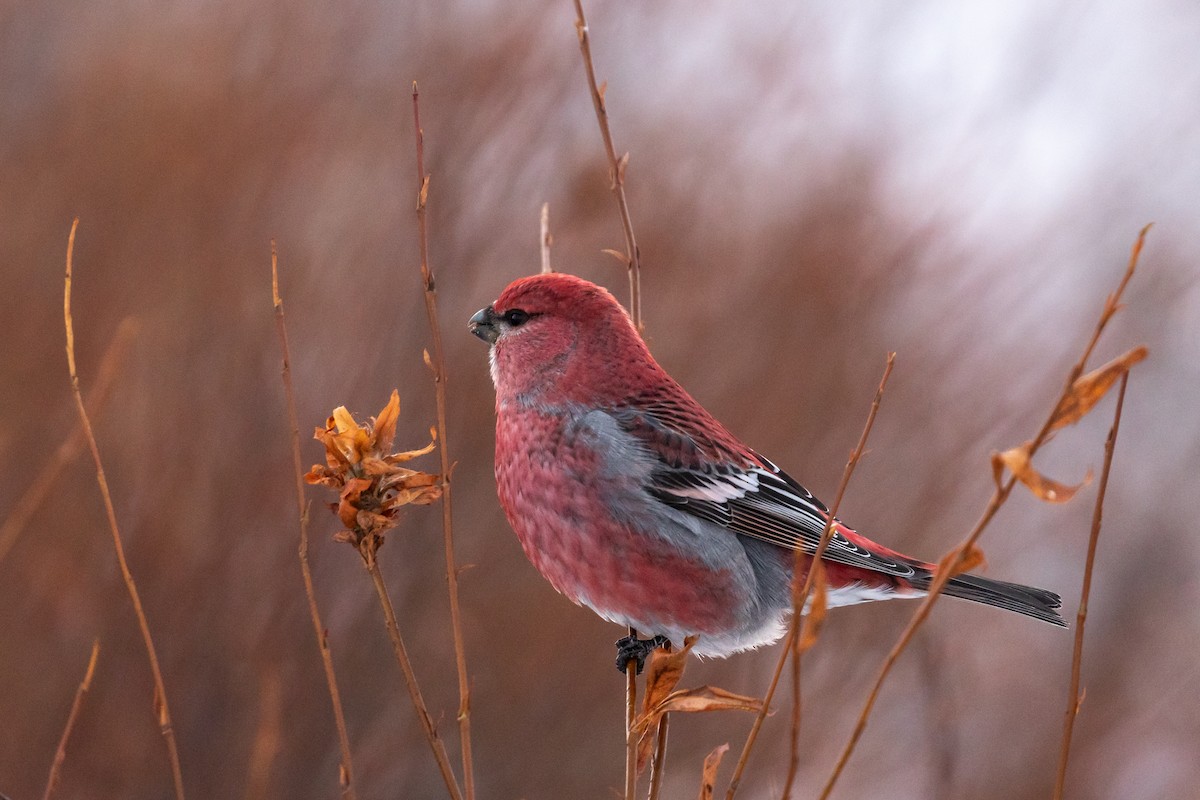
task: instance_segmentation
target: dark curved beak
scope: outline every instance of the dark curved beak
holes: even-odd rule
[[[500,331],[497,323],[498,319],[491,305],[475,313],[469,320],[468,327],[471,333],[490,344],[494,344],[500,335]]]

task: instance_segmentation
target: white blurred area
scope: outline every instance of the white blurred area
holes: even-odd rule
[[[491,472],[492,397],[483,350],[464,322],[514,278],[538,269],[538,209],[550,202],[555,264],[627,294],[623,269],[599,250],[624,246],[567,1],[244,4],[213,2],[0,4],[0,247],[0,332],[0,514],[10,507],[73,420],[62,354],[61,263],[71,217],[81,216],[76,266],[76,328],[84,387],[119,319],[134,314],[144,326],[97,432],[166,674],[190,794],[241,797],[260,716],[260,680],[280,676],[287,710],[269,796],[326,798],[335,791],[337,747],[296,567],[294,509],[267,274],[270,237],[278,239],[304,431],[340,403],[368,415],[399,386],[410,443],[425,443],[434,402],[420,354],[428,339],[416,268],[410,81],[419,81],[429,171],[431,244],[447,344],[457,527],[469,648],[480,797],[603,797],[622,782],[621,684],[611,667],[611,644],[622,632],[557,597],[528,564],[498,511]],[[1034,435],[1123,271],[1139,229],[1153,221],[1139,270],[1093,364],[1144,342],[1152,355],[1133,372],[1113,468],[1088,620],[1082,703],[1067,787],[1070,798],[1188,798],[1200,783],[1199,620],[1200,318],[1197,274],[1200,234],[1200,6],[1190,2],[828,4],[641,2],[587,3],[593,48],[619,151],[631,153],[626,185],[643,260],[644,310],[651,347],[670,372],[744,439],[830,502],[890,349],[899,356],[869,447],[842,507],[845,521],[886,544],[934,561],[968,531],[992,491],[988,455]],[[169,786],[142,653],[115,570],[90,470],[81,461],[0,566],[0,715],[23,736],[0,737],[0,790],[18,799],[39,790],[93,636],[105,641],[97,681],[68,758],[62,796],[162,797]],[[836,797],[989,799],[1050,796],[1068,681],[1072,635],[992,610],[945,602],[892,676]],[[441,797],[356,556],[331,542],[332,520],[315,516],[313,562],[347,708],[362,796]],[[808,661],[800,797],[816,793],[849,732],[876,669],[915,606],[897,603],[836,610]],[[437,513],[418,509],[382,556],[435,717],[454,754],[456,702]],[[990,575],[1058,590],[1074,621],[1095,485],[1061,508],[1016,493],[982,541]],[[725,740],[739,748],[749,720],[711,715],[674,721],[666,798],[694,796],[703,755]],[[1099,468],[1112,399],[1038,456],[1047,474],[1070,483]],[[761,693],[777,653],[773,650],[690,666],[686,682]],[[740,798],[778,797],[787,763],[787,712],[771,717]]]

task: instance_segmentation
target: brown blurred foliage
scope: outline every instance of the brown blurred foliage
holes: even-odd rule
[[[293,479],[271,306],[269,238],[277,237],[301,424],[316,425],[340,403],[362,418],[396,385],[406,401],[397,441],[422,442],[435,416],[416,243],[409,80],[420,80],[429,188],[430,249],[445,329],[457,538],[472,695],[476,771],[481,797],[604,797],[622,781],[622,683],[612,672],[612,642],[624,632],[559,598],[526,562],[496,505],[492,475],[492,400],[484,351],[464,323],[511,279],[538,270],[540,204],[550,202],[554,263],[624,293],[625,274],[601,249],[623,246],[567,3],[215,3],[0,4],[0,300],[0,515],[5,517],[75,422],[63,352],[62,271],[67,229],[78,214],[73,313],[84,398],[123,318],[135,317],[139,330],[94,424],[130,558],[161,658],[190,796],[328,798],[336,791],[338,748],[297,564]],[[1018,445],[1045,414],[1144,222],[1155,221],[1140,268],[1096,363],[1144,341],[1153,355],[1133,372],[1105,509],[1068,787],[1072,798],[1189,796],[1200,781],[1197,643],[1200,392],[1196,120],[1200,81],[1200,9],[1176,0],[1103,0],[1084,13],[1033,3],[982,11],[930,0],[890,8],[778,3],[701,5],[669,1],[589,7],[594,52],[619,150],[631,152],[626,186],[642,255],[644,314],[650,347],[679,380],[746,441],[828,498],[859,430],[886,351],[899,352],[887,399],[840,516],[878,541],[933,560],[962,537],[992,489],[987,453]],[[163,798],[171,780],[152,710],[151,683],[89,463],[74,462],[0,565],[0,791],[19,800],[40,792],[94,638],[104,650],[70,742],[57,797]],[[947,601],[917,638],[930,657],[901,660],[839,791],[844,796],[1008,798],[1045,797],[1052,780],[1071,653],[1070,634],[1011,615]],[[332,541],[336,519],[313,514],[311,560],[344,697],[361,796],[440,797],[440,781],[416,727],[358,558]],[[899,603],[832,610],[807,662],[800,788],[825,777],[875,670],[912,609]],[[409,508],[383,565],[430,708],[451,749],[457,700],[437,511]],[[990,575],[1056,589],[1073,615],[1092,505],[1088,488],[1059,508],[1017,495],[984,541]],[[745,735],[750,715],[677,716],[663,797],[694,796],[704,755]],[[1092,413],[1037,455],[1044,475],[1077,475],[1100,461],[1108,413]],[[769,651],[689,665],[689,683],[760,695],[776,655]],[[787,715],[769,718],[739,797],[770,796],[786,765]]]

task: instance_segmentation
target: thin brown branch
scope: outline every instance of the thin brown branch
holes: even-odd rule
[[[636,328],[642,330],[640,291],[640,259],[624,189],[628,153],[618,158],[609,124],[604,95],[606,86],[598,86],[590,48],[589,31],[581,0],[573,0],[577,14],[576,29],[590,92],[609,164],[611,188],[617,201],[626,243],[626,256],[631,298],[629,311]]]
[[[79,221],[76,217],[71,227],[68,242],[64,288],[64,316],[66,336],[66,349],[72,390],[81,425],[95,464],[98,483],[104,504],[120,570],[135,612],[149,661],[155,689],[154,697],[156,714],[167,748],[177,800],[185,800],[180,762],[164,682],[149,626],[136,584],[127,562],[107,481],[97,444],[82,396],[75,363],[73,324],[71,309],[72,263],[75,236]]]
[[[881,666],[874,683],[866,699],[850,738],[844,748],[820,796],[822,800],[828,798],[861,737],[883,684],[898,658],[911,641],[915,633],[928,617],[946,584],[973,551],[978,539],[1009,496],[1018,479],[1011,475],[1002,481],[997,480],[997,485],[980,518],[965,538],[952,552],[953,556],[937,571],[925,597]],[[1076,380],[1084,373],[1089,357],[1112,316],[1121,308],[1121,297],[1135,271],[1149,225],[1141,230],[1133,247],[1127,269],[1117,289],[1108,296],[1092,335],[1080,358],[1072,368],[1061,394],[1037,435],[1026,446],[1030,458],[1050,438],[1060,408],[1068,401]]]
[[[84,446],[85,438],[81,427],[77,425],[63,441],[22,495],[0,527],[0,562],[4,559],[33,516],[55,487],[56,482],[63,469],[77,458]],[[106,402],[119,367],[138,328],[137,319],[127,316],[119,325],[102,358],[87,406],[90,414],[96,414]]]
[[[428,259],[428,242],[426,218],[429,178],[424,169],[423,152],[423,131],[420,124],[418,87],[414,80],[412,97],[416,144],[416,164],[418,184],[417,218],[421,273],[424,289],[425,304],[432,338],[433,353],[432,362],[426,357],[434,376],[442,488],[442,514],[445,563],[460,702],[457,716],[460,733],[465,795],[468,800],[475,798],[470,716],[470,690],[462,629],[458,585],[458,571],[454,552],[451,489],[452,464],[450,460],[447,430],[445,357],[438,315],[435,283]]]
[[[833,525],[848,483],[863,452],[881,402],[882,396],[894,365],[895,353],[891,351],[886,360],[885,369],[871,405],[860,439],[850,455],[837,490],[818,546],[812,555],[803,586],[798,592],[793,585],[793,615],[786,640],[762,706],[740,755],[726,795],[726,800],[732,800],[764,719],[768,711],[789,653],[793,655],[793,689],[794,693],[789,768],[783,796],[788,797],[795,777],[798,763],[798,737],[800,718],[799,665],[801,652],[800,622],[803,610],[818,578],[819,564],[832,538]],[[806,555],[802,550],[796,550],[793,583],[797,581]]]
[[[549,203],[547,202],[542,205],[540,220],[540,229],[541,273],[545,274],[553,272],[551,264],[551,247],[553,239],[550,231],[549,220]]]
[[[78,688],[54,757],[43,796],[43,800],[50,800],[60,778],[61,767],[65,761],[67,744],[81,709],[83,701],[90,688],[99,652],[99,640],[94,640],[85,674]]]
[[[396,615],[377,562],[376,553],[379,542],[378,537],[370,536],[362,539],[358,548],[365,567],[374,584],[380,604],[385,616],[386,625],[397,661],[402,670],[414,709],[434,756],[450,797],[454,800],[462,800],[462,795],[443,744],[428,712],[398,626]]]
[[[277,333],[279,338],[282,356],[281,374],[284,387],[290,430],[299,520],[299,539],[298,554],[310,616],[322,661],[327,687],[331,701],[341,754],[339,781],[343,800],[356,800],[350,747],[344,713],[326,630],[323,624],[316,598],[312,574],[308,559],[308,532],[309,508],[304,499],[304,475],[294,391],[290,369],[290,354],[282,299],[279,290],[276,242],[271,241],[272,268],[272,294]]]
[[[637,660],[631,659],[626,665],[626,744],[625,783],[624,796],[625,800],[633,800],[636,793],[637,777],[637,749],[638,735],[635,731],[634,724],[636,717],[637,683]],[[630,626],[628,634],[636,640],[638,636],[637,631]]]
[[[1102,520],[1103,508],[1114,450],[1120,424],[1128,377],[1127,371],[1123,376],[1117,399],[1113,422],[1105,443],[1104,460],[1095,503],[1082,584],[1080,603],[1077,614],[1070,684],[1067,706],[1065,713],[1061,750],[1053,796],[1054,800],[1062,800],[1074,724],[1082,699],[1080,692],[1081,668],[1085,629],[1093,570]]]
[[[657,800],[660,796],[662,785],[665,775],[665,761],[668,738],[670,714],[662,714],[657,726],[654,755],[651,765],[650,784],[648,796],[648,800]]]

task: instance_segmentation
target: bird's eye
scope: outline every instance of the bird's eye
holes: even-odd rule
[[[528,313],[520,309],[511,309],[502,316],[504,320],[510,327],[517,327],[525,323],[531,317]]]

